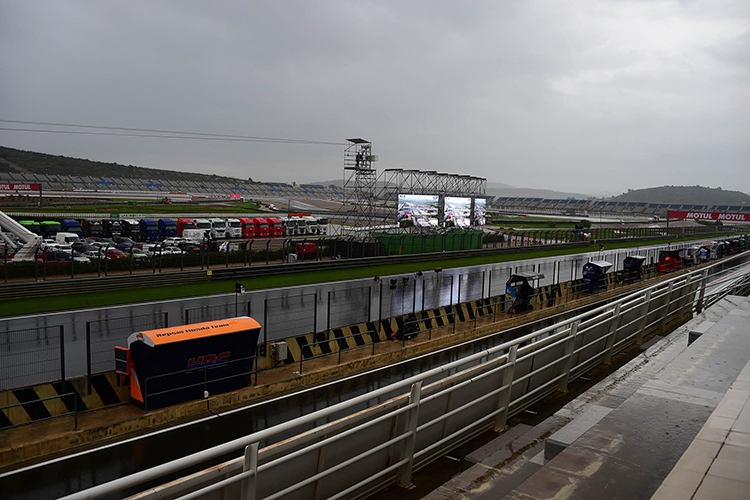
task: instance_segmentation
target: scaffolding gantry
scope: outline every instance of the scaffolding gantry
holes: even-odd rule
[[[398,228],[398,194],[437,195],[443,200],[445,196],[466,197],[480,197],[486,194],[486,179],[467,175],[441,173],[433,171],[385,169],[379,178],[373,164],[379,158],[372,154],[372,143],[360,138],[348,139],[349,144],[344,151],[344,203],[334,218],[336,222],[335,234],[353,236],[359,239],[368,239],[371,232],[412,232],[416,228]]]

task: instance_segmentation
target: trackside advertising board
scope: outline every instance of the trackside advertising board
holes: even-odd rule
[[[41,191],[41,185],[37,183],[0,183],[0,191]]]
[[[738,222],[750,222],[750,214],[738,213],[712,212],[686,211],[669,211],[667,216],[671,219],[679,219],[698,220],[715,221]]]

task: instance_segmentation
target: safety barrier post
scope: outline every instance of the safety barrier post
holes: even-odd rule
[[[506,387],[506,389],[500,393],[498,400],[498,409],[502,408],[502,411],[496,416],[494,430],[497,432],[502,431],[506,426],[512,389],[512,385],[517,354],[517,344],[511,347],[508,353],[506,363],[506,367],[503,372],[501,387]]]
[[[667,301],[664,307],[664,310],[662,318],[659,324],[659,329],[663,331],[666,326],[666,322],[669,315],[672,300],[674,285],[674,281],[670,281],[667,292]]]
[[[679,313],[679,317],[682,321],[686,314],[686,306],[688,303],[692,304],[692,301],[687,301],[691,294],[691,287],[695,280],[694,280],[692,275],[686,275],[683,289],[681,292],[682,297],[679,301],[678,307]],[[697,274],[694,278],[698,279]]]
[[[90,395],[92,386],[91,379],[92,374],[91,371],[91,346],[90,327],[90,323],[88,320],[86,323],[86,349],[87,371],[87,385],[88,395]]]
[[[606,353],[603,361],[605,365],[611,364],[612,357],[617,329],[619,328],[620,320],[621,303],[618,303],[613,310],[613,316],[610,322],[605,348]]]
[[[703,303],[705,298],[705,294],[708,276],[708,269],[705,269],[702,276],[701,281],[699,286],[700,288],[699,298],[696,305],[696,314],[700,314],[703,309]]]
[[[260,443],[256,442],[245,447],[245,451],[243,467],[243,472],[247,472],[252,471],[253,474],[242,480],[241,487],[241,500],[253,500],[256,498],[257,484],[258,451]]]
[[[567,341],[565,345],[565,358],[563,362],[561,371],[565,373],[565,376],[560,380],[559,390],[563,392],[567,390],[572,364],[572,360],[575,344],[575,340],[580,320],[577,320],[572,323]]]
[[[637,329],[638,331],[635,341],[636,345],[641,345],[645,334],[645,330],[647,325],[647,320],[650,307],[651,296],[653,289],[648,289],[644,297],[644,303],[641,307],[639,314],[641,318]]]
[[[66,383],[65,368],[65,356],[64,333],[64,326],[60,324],[59,329],[60,350],[61,364],[61,374],[62,392],[65,392]]]
[[[403,488],[407,488],[411,486],[411,477],[413,465],[413,460],[419,411],[419,407],[422,381],[420,381],[412,385],[410,395],[408,401],[409,405],[415,406],[406,413],[406,424],[405,433],[409,433],[409,436],[405,439],[402,457],[402,460],[407,459],[409,460],[398,469],[397,484]]]

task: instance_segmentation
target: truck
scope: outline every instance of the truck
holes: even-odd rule
[[[39,222],[30,220],[22,220],[17,222],[29,231],[37,235],[41,235],[41,226]]]
[[[145,241],[157,241],[159,238],[159,230],[158,225],[156,221],[152,219],[144,218],[145,219],[140,219],[139,223],[141,236],[141,239]]]
[[[211,222],[207,219],[197,219],[196,222],[197,228],[202,231],[202,235],[201,239],[204,237],[211,237],[212,231]]]
[[[158,223],[159,237],[161,239],[172,238],[177,236],[177,229],[176,225],[174,221],[170,219],[158,219]]]
[[[63,219],[61,222],[61,231],[66,232],[73,233],[77,235],[80,239],[83,235],[81,226],[79,222],[75,220],[71,219]]]
[[[281,220],[270,216],[267,220],[269,227],[269,237],[282,237],[284,234],[284,227]]]
[[[317,221],[318,233],[322,235],[327,235],[328,233],[328,225],[329,223],[327,218],[318,218]]]
[[[211,237],[215,239],[224,238],[226,237],[226,221],[222,219],[217,218],[213,218],[209,220],[211,227]]]
[[[262,218],[256,218],[252,219],[255,226],[255,234],[257,238],[269,238],[269,225],[266,219]]]
[[[307,232],[308,235],[315,235],[319,234],[318,225],[317,219],[310,215],[306,215],[308,216],[301,217],[305,220]]]
[[[111,238],[115,236],[122,236],[123,234],[122,222],[118,219],[103,219],[104,236]]]
[[[125,219],[121,221],[121,223],[123,232],[122,236],[126,236],[136,241],[140,241],[141,239],[140,222],[134,219]]]
[[[184,229],[198,229],[195,221],[191,219],[183,218],[179,218],[176,222],[177,237],[178,236],[184,237]]]
[[[249,218],[240,218],[239,220],[241,224],[242,230],[242,238],[255,238],[255,226],[253,220]]]
[[[42,221],[40,223],[41,235],[45,238],[54,238],[55,234],[60,231],[61,227],[60,222],[56,221]]]
[[[103,222],[99,219],[84,219],[81,224],[82,232],[82,237],[104,237]]]
[[[242,225],[239,219],[231,218],[226,221],[227,226],[226,229],[226,236],[229,238],[242,238]]]
[[[70,245],[81,240],[78,234],[72,232],[68,232],[60,231],[55,236],[55,240],[58,244],[65,245]]]

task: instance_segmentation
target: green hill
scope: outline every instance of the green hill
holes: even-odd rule
[[[750,204],[750,196],[742,192],[725,190],[721,188],[713,188],[698,186],[663,186],[659,187],[636,190],[629,190],[625,193],[611,198],[612,201],[638,202],[673,204],[720,205],[735,205]]]
[[[198,182],[215,181],[236,182],[245,180],[214,175],[179,172],[175,171],[109,163],[73,158],[19,150],[0,146],[0,172],[27,172],[36,174],[102,177],[115,177],[145,179],[167,179]]]

